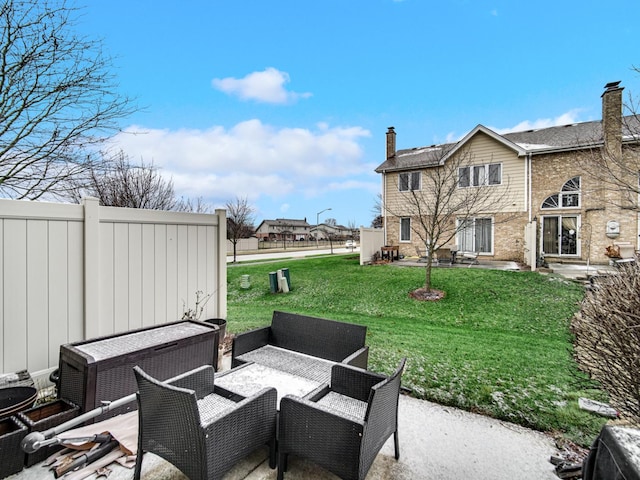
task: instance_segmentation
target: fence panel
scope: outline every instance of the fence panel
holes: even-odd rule
[[[215,296],[206,305],[203,318],[226,318],[226,261],[220,262],[226,255],[226,223],[224,210],[217,210],[214,215],[150,211],[99,206],[96,199],[85,199],[82,205],[0,200],[0,372],[13,372],[26,369],[34,376],[42,375],[57,366],[60,345],[81,340],[174,321],[181,318],[184,306],[194,308],[196,290]]]

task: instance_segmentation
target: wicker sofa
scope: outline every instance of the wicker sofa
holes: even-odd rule
[[[320,383],[328,383],[331,377],[331,366],[335,363],[343,363],[366,369],[368,364],[368,348],[365,344],[366,336],[366,326],[278,311],[274,311],[271,325],[237,335],[233,343],[232,360],[233,367],[252,362],[257,363]]]

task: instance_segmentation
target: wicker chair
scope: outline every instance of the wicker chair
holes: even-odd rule
[[[406,359],[402,359],[396,371],[389,377],[342,364],[333,365],[330,386],[321,387],[304,398],[285,396],[280,403],[278,458],[278,480],[282,480],[290,453],[308,459],[346,480],[361,480],[365,478],[376,456],[388,438],[394,434],[395,458],[399,460],[398,425],[398,407],[401,378]]]
[[[192,480],[218,479],[236,463],[263,444],[268,444],[270,452],[270,467],[275,469],[276,389],[267,387],[251,397],[245,398],[214,386],[214,368],[208,365],[193,370],[171,380],[171,384],[159,381],[149,376],[139,366],[133,367],[139,390],[137,394],[139,417],[138,451],[134,479],[140,479],[143,453],[151,452],[170,462]]]

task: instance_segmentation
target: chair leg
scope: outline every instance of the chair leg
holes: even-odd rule
[[[140,480],[141,478],[141,470],[143,454],[144,453],[142,450],[138,450],[136,457],[136,460],[134,474],[133,480]]]
[[[399,442],[398,433],[397,429],[394,433],[395,456],[395,460],[399,460],[400,456],[400,449]]]
[[[277,476],[277,480],[283,480],[284,472],[286,469],[287,465],[287,455],[283,453],[279,453],[278,455]]]
[[[277,455],[276,440],[277,439],[273,438],[268,442],[269,450],[269,466],[272,470],[276,468]]]

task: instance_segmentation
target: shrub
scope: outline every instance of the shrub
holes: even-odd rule
[[[572,321],[572,331],[575,336],[574,355],[581,369],[601,384],[604,390],[609,394],[611,404],[627,419],[636,423],[640,422],[640,257],[634,262],[622,265],[617,273],[597,277],[583,299],[580,310]]]

